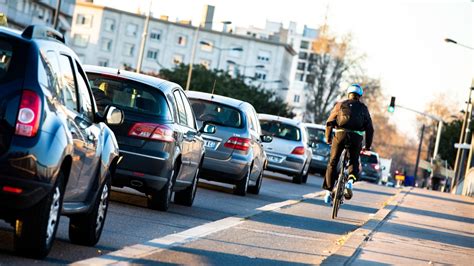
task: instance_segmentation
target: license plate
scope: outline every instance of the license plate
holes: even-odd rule
[[[216,144],[218,144],[214,141],[206,140],[204,142],[204,146],[207,148],[211,149],[215,149],[216,148]]]
[[[269,155],[271,156],[268,156],[268,160],[271,162],[276,162],[276,163],[280,162],[281,158],[279,157],[273,156]]]

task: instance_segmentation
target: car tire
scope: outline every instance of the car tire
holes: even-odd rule
[[[49,195],[48,195],[37,204],[30,209],[27,214],[16,220],[14,235],[14,249],[16,253],[22,256],[38,259],[41,259],[47,256],[52,247],[59,222],[64,193],[64,175],[62,171],[60,171],[55,184]]]
[[[301,173],[297,174],[298,175],[293,176],[292,182],[296,184],[300,184],[305,183],[304,178],[305,180],[305,172],[306,164],[305,164],[302,169]],[[307,178],[307,172],[306,174],[306,180]]]
[[[192,183],[193,184],[185,189],[186,190],[175,192],[174,201],[177,204],[190,207],[191,206],[192,206],[194,201],[197,189],[197,185],[199,180],[199,177],[200,167],[198,167],[195,173]]]
[[[107,171],[105,180],[101,186],[92,209],[89,213],[79,214],[70,217],[69,228],[69,238],[72,243],[87,246],[94,246],[99,240],[104,226],[109,203],[111,180],[110,171]]]
[[[178,161],[176,162],[170,178],[165,185],[161,189],[157,191],[153,191],[147,195],[147,202],[148,208],[155,210],[163,211],[167,211],[170,205],[173,192],[173,186],[179,171]]]
[[[260,191],[262,185],[263,179],[263,168],[262,170],[259,175],[259,176],[256,181],[256,183],[254,186],[250,186],[249,184],[247,191],[252,194],[258,195]]]
[[[305,184],[306,184],[308,179],[309,173],[309,167],[306,171],[306,173],[303,172],[303,174],[302,179],[302,183]],[[303,168],[303,171],[304,171],[305,168]]]
[[[244,196],[245,196],[247,191],[250,177],[251,169],[251,167],[250,167],[244,177],[240,180],[238,182],[235,186],[234,191],[233,191],[235,195]]]

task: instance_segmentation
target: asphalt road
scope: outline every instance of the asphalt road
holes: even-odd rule
[[[0,265],[7,264],[27,265],[32,264],[65,264],[97,256],[120,249],[125,246],[142,243],[152,239],[183,231],[209,222],[218,220],[231,216],[247,214],[257,208],[271,203],[280,202],[290,199],[299,199],[303,195],[321,190],[322,177],[318,176],[310,176],[307,184],[299,185],[291,183],[291,179],[272,173],[267,173],[260,194],[256,195],[249,194],[245,197],[233,195],[230,186],[214,183],[201,183],[193,206],[187,207],[172,205],[167,213],[146,209],[146,198],[138,193],[131,193],[127,191],[113,191],[112,196],[112,202],[109,207],[105,226],[100,242],[94,247],[86,247],[70,244],[68,237],[68,217],[62,217],[54,245],[52,251],[44,261],[38,261],[17,257],[12,253],[13,231],[9,224],[0,221]]]

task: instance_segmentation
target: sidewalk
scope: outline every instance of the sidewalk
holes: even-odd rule
[[[402,201],[378,227],[347,262],[352,265],[391,264],[440,264],[473,265],[474,257],[474,199],[443,193],[419,189],[412,189]]]

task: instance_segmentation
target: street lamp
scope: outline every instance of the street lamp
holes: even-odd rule
[[[474,50],[474,48],[463,44],[461,44],[454,40],[449,38],[445,38],[444,41],[448,43],[452,43],[466,48],[469,49]]]
[[[256,65],[249,65],[239,64],[234,61],[230,60],[227,60],[228,65],[229,64],[232,64],[237,66],[239,67],[243,67],[242,77],[243,76],[244,78],[246,74],[246,70],[247,66],[249,68],[255,68],[260,69],[265,67],[265,66],[260,64]]]
[[[224,51],[238,51],[242,52],[243,50],[243,48],[242,47],[238,47],[226,48],[218,47],[214,45],[211,43],[204,41],[200,41],[200,44],[206,46],[212,47],[218,50],[219,51],[218,56],[218,58],[217,69],[221,69],[220,68],[221,52]]]

